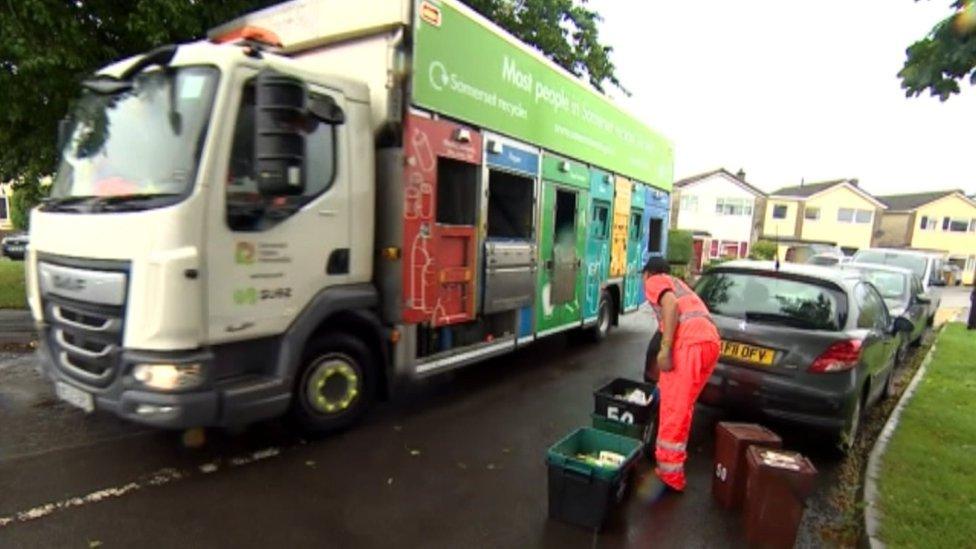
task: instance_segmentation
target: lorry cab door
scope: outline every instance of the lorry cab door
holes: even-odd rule
[[[328,124],[307,113],[302,123],[306,149],[306,186],[299,195],[271,197],[258,193],[253,163],[255,96],[252,74],[240,75],[240,94],[231,100],[227,125],[223,125],[227,150],[219,161],[210,191],[214,194],[208,213],[208,262],[206,267],[210,342],[215,343],[281,334],[319,291],[328,286],[369,279],[369,272],[354,272],[357,261],[352,257],[351,242],[353,179],[358,173],[348,161],[349,150],[355,145],[349,132],[368,115],[336,90],[308,85],[309,99],[331,97],[347,116],[344,123]]]
[[[585,252],[586,207],[588,202],[589,171],[585,165],[553,156],[546,156],[543,160],[543,198],[541,202],[541,230],[539,251],[542,264],[540,271],[537,301],[537,331],[539,335],[578,325],[582,322],[583,276],[582,262]]]
[[[429,323],[435,327],[467,322],[474,319],[478,261],[477,240],[477,223],[481,182],[482,136],[476,130],[448,121],[431,119],[413,113],[408,118],[405,129],[404,144],[406,163],[404,172],[403,293],[404,302],[403,317],[407,323]]]
[[[590,179],[590,206],[588,214],[585,265],[584,323],[597,321],[600,296],[609,273],[610,259],[610,229],[612,213],[613,187],[613,175],[592,168]]]
[[[626,276],[624,286],[625,295],[624,306],[624,311],[629,312],[635,310],[639,304],[642,286],[641,281],[641,260],[643,256],[644,244],[644,236],[642,232],[645,228],[644,201],[644,186],[638,183],[633,183],[631,198],[631,206],[628,224],[626,258],[627,256]]]

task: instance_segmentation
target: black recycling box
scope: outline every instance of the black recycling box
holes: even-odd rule
[[[630,424],[638,424],[651,425],[656,419],[656,410],[658,401],[655,384],[635,381],[623,378],[618,378],[594,392],[594,413],[612,420]],[[619,397],[628,393],[635,389],[639,389],[648,395],[653,395],[653,399],[648,404],[638,404]]]

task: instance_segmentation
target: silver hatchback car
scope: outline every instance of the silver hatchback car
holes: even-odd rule
[[[893,369],[902,332],[913,328],[905,318],[892,318],[881,294],[860,272],[809,265],[747,261],[734,261],[705,272],[695,289],[711,311],[722,340],[720,360],[701,396],[701,402],[721,407],[749,409],[775,419],[809,427],[829,434],[843,452],[850,448],[856,438],[864,411],[892,391]]]

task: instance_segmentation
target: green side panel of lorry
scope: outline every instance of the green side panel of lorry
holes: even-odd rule
[[[537,320],[535,332],[539,333],[572,324],[579,324],[582,318],[584,275],[583,262],[586,240],[586,210],[588,203],[588,194],[586,190],[561,184],[550,180],[543,180],[540,218],[540,264],[536,303]]]

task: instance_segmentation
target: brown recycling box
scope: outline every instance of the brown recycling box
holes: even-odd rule
[[[760,547],[781,548],[790,548],[794,546],[797,532],[804,510],[805,500],[813,490],[816,474],[816,470],[810,461],[799,453],[752,445],[747,451],[747,479],[743,515],[746,539],[752,545]]]
[[[712,493],[717,502],[725,508],[733,509],[741,507],[746,483],[746,449],[756,444],[768,447],[781,447],[782,443],[780,437],[768,429],[758,424],[721,422],[716,425],[715,442],[715,453],[712,484]]]

